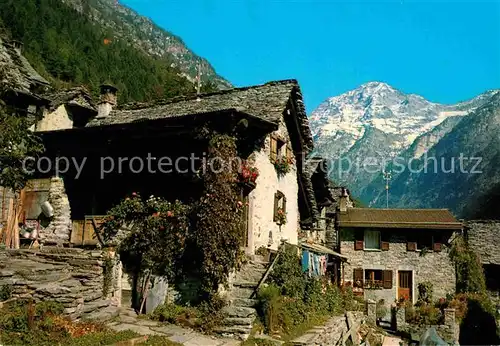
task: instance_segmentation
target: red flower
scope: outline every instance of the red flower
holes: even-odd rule
[[[132,192],[132,196],[135,197],[137,196],[137,193],[136,192]]]
[[[163,230],[161,231],[165,230],[165,227],[164,226],[160,226],[160,230]]]
[[[173,217],[174,215],[172,211],[167,211],[167,217]]]

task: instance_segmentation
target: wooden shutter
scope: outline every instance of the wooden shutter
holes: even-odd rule
[[[384,251],[388,251],[390,247],[390,235],[389,231],[383,230],[385,231],[381,231],[381,250]]]
[[[278,147],[277,138],[272,136],[270,139],[270,156],[271,160],[276,160],[278,155]]]
[[[436,252],[440,252],[442,249],[442,244],[440,243],[434,243],[433,246],[433,250]]]
[[[360,230],[356,230],[355,233],[355,238],[354,249],[357,250],[363,250],[364,248],[364,231]]]
[[[286,198],[284,194],[281,194],[281,198],[283,199],[282,204],[283,212],[286,213]]]
[[[286,146],[286,157],[288,160],[292,159],[293,155],[292,149],[290,144],[288,143]]]
[[[279,195],[277,191],[274,195],[274,204],[273,221],[276,222],[278,220],[277,215],[278,210],[279,206]]]
[[[415,242],[408,242],[407,245],[407,251],[416,251],[417,247],[417,243]]]
[[[353,270],[353,286],[359,287],[363,287],[363,269],[361,268],[356,268],[354,269]],[[359,280],[360,284],[358,286],[358,282]]]
[[[393,278],[393,274],[392,270],[384,270],[383,273],[383,288],[386,289],[390,289],[392,288]]]

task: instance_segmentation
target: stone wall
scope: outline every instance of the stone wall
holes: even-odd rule
[[[12,298],[24,298],[39,301],[49,300],[61,303],[65,308],[64,313],[74,319],[85,317],[102,319],[116,313],[118,308],[121,304],[121,264],[112,252],[110,258],[111,266],[106,266],[105,254],[101,251],[88,251],[81,249],[76,249],[49,247],[44,247],[40,250],[0,250],[0,286],[8,285],[12,290]],[[106,273],[106,267],[110,268],[110,273]],[[103,292],[106,281],[107,292]]]
[[[59,177],[53,177],[51,180],[48,200],[54,210],[54,215],[51,219],[47,227],[43,228],[40,232],[40,240],[44,243],[61,245],[70,241],[72,226],[70,205],[68,197],[66,193],[63,179]]]
[[[307,332],[303,335],[293,340],[291,344],[295,345],[334,346],[339,344],[339,340],[343,334],[346,334],[348,330],[346,318],[345,316],[336,316],[329,319],[327,323],[322,326],[315,327]],[[355,323],[362,324],[364,321],[363,313],[357,312],[351,312],[354,319]]]
[[[259,169],[259,175],[256,181],[256,188],[249,194],[249,222],[248,253],[253,254],[256,249],[262,246],[270,248],[276,250],[282,238],[287,238],[290,243],[297,244],[299,224],[298,193],[297,169],[295,165],[292,165],[290,172],[279,178],[273,164],[270,161],[270,137],[268,136],[265,141],[264,148],[254,154],[255,167]],[[286,224],[280,226],[273,220],[274,206],[274,195],[277,191],[281,191],[286,196],[286,204],[287,220]],[[288,132],[283,122],[275,133],[284,139],[288,140]]]
[[[498,240],[500,236],[500,220],[475,220],[465,222],[465,233],[468,243],[474,252],[479,255],[483,264],[493,264],[500,265],[500,244]]]
[[[407,251],[407,240],[403,231],[392,235],[390,239],[390,246],[388,251],[372,250],[354,250],[354,231],[344,229],[341,233],[341,253],[348,257],[348,261],[344,266],[344,281],[353,283],[353,270],[356,268],[392,271],[392,289],[364,289],[364,298],[378,301],[383,298],[388,308],[397,299],[398,271],[412,271],[413,291],[413,303],[415,303],[418,295],[417,287],[420,282],[431,282],[433,286],[433,295],[434,299],[445,297],[447,293],[455,293],[456,283],[455,269],[449,258],[449,248],[443,244],[441,252],[428,251],[424,256],[420,251]]]
[[[44,110],[43,118],[37,122],[36,127],[35,126],[36,131],[49,131],[56,130],[69,129],[73,127],[73,121],[67,111],[65,105],[60,105],[58,108],[52,111],[48,110]]]
[[[398,332],[402,332],[406,333],[410,335],[412,339],[420,339],[429,328],[434,328],[439,336],[446,342],[454,345],[458,344],[459,337],[460,333],[460,327],[456,320],[455,311],[454,309],[445,309],[444,314],[444,323],[439,325],[421,325],[406,323],[407,322],[402,323],[398,321],[397,326]],[[397,313],[400,315],[405,316],[405,311],[404,307],[398,309]]]

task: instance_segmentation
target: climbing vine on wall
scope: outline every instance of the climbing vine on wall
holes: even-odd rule
[[[450,258],[456,267],[457,283],[457,291],[461,293],[481,293],[486,292],[486,287],[485,278],[481,262],[476,253],[469,248],[465,240],[462,236],[457,236],[454,241],[450,253]]]
[[[228,273],[233,269],[238,268],[243,257],[241,250],[243,224],[242,219],[243,204],[240,198],[240,189],[238,183],[238,168],[233,159],[238,156],[235,138],[231,136],[209,132],[207,135],[209,142],[208,158],[204,178],[204,195],[196,206],[195,225],[192,236],[192,241],[196,251],[192,252],[194,262],[202,282],[202,294],[205,298],[209,298],[217,292],[219,285],[227,283]]]

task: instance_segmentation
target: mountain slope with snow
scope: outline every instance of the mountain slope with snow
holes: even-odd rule
[[[464,118],[492,100],[497,91],[488,91],[470,100],[453,105],[447,105],[431,102],[421,96],[413,94],[405,94],[385,83],[379,82],[369,82],[341,95],[329,98],[310,114],[311,127],[316,146],[316,154],[331,160],[332,170],[330,176],[337,183],[348,186],[354,195],[358,196],[367,204],[382,205],[378,195],[385,185],[381,172],[392,168],[391,163],[397,160],[406,165],[410,159],[418,159],[433,148],[459,124]],[[394,181],[398,173],[393,174]],[[409,184],[408,179],[404,184]]]

